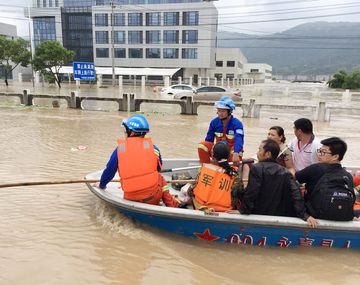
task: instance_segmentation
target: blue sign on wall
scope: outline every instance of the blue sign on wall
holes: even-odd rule
[[[73,62],[73,75],[74,79],[84,80],[91,81],[95,80],[95,64],[92,62]]]

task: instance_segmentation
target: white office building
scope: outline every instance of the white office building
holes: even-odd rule
[[[35,0],[30,10],[25,9],[25,15],[31,17],[33,21],[34,45],[46,40],[59,40],[66,48],[75,51],[75,61],[94,61],[96,66],[111,67],[124,67],[181,68],[178,76],[188,77],[193,76],[196,82],[196,77],[209,76],[208,70],[215,66],[215,59],[217,24],[218,12],[212,0],[85,0],[79,1],[73,0]]]

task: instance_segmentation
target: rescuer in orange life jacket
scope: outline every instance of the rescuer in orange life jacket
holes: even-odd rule
[[[235,166],[239,166],[242,159],[243,148],[244,140],[244,131],[242,122],[233,116],[232,113],[235,109],[235,103],[231,98],[227,97],[222,97],[220,100],[215,102],[214,106],[217,110],[217,117],[213,119],[210,123],[205,140],[199,143],[198,148],[198,152],[199,158],[201,163],[210,163],[211,152],[215,139],[215,143],[220,142],[227,143],[233,156],[228,160],[233,161]]]
[[[204,163],[201,168],[196,182],[193,188],[193,202],[196,209],[205,209],[203,208],[211,209],[218,212],[225,212],[238,208],[238,202],[237,198],[238,196],[237,191],[241,189],[240,185],[241,183],[236,170],[229,165],[228,159],[230,155],[230,149],[228,145],[222,142],[218,142],[213,148],[212,153],[213,164]]]
[[[118,145],[112,154],[102,175],[100,181],[96,186],[104,190],[107,184],[112,180],[118,170],[120,178],[121,186],[124,193],[124,199],[131,200],[156,205],[162,200],[167,207],[178,207],[179,203],[169,192],[169,187],[163,177],[159,172],[161,170],[162,162],[160,152],[158,148],[152,144],[151,138],[145,138],[145,134],[149,132],[149,125],[145,117],[141,115],[134,115],[122,121],[122,125],[125,127],[126,139],[118,139]]]

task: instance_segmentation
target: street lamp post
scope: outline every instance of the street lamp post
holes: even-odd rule
[[[30,8],[30,4],[28,0],[27,5],[28,3],[28,21],[29,39],[30,44],[31,60],[31,79],[33,87],[33,90],[35,87],[34,70],[32,61],[33,59],[33,46],[32,41],[31,24]]]
[[[114,7],[115,9],[114,1],[111,1],[111,43],[112,45],[111,50],[112,68],[112,85],[114,88],[115,84],[115,53],[114,46],[115,42],[114,31]]]

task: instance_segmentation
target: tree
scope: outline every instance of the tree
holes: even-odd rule
[[[328,84],[330,88],[343,88],[343,85],[345,81],[345,78],[349,75],[344,71],[340,71],[333,76],[333,79],[330,80],[326,83]]]
[[[28,49],[28,42],[23,39],[19,38],[15,40],[7,38],[4,36],[0,36],[0,63],[3,67],[6,87],[8,84],[8,76],[11,74],[12,70],[16,68],[19,64],[25,68],[30,62],[31,58],[31,53]]]
[[[65,48],[57,41],[45,41],[36,46],[35,53],[33,61],[33,65],[35,70],[40,72],[51,80],[54,80],[58,85],[61,89],[61,79],[59,71],[62,66],[66,65],[73,60],[74,56],[74,52],[69,50]]]

